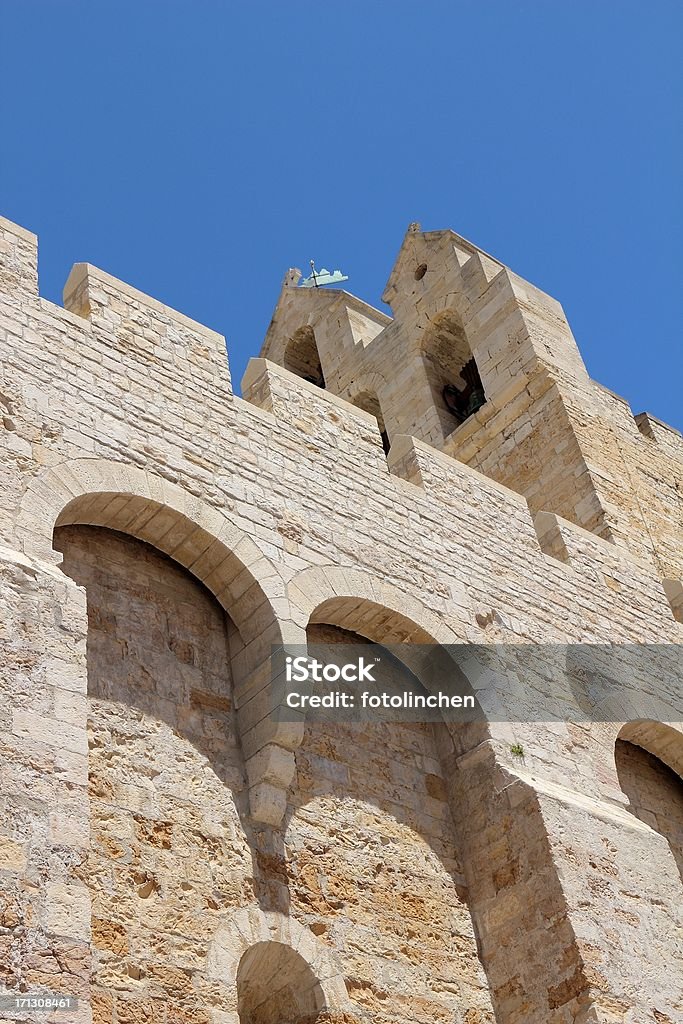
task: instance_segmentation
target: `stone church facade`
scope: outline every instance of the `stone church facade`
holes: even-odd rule
[[[36,236],[4,219],[0,224],[0,993],[60,992],[79,998],[78,1007],[51,1017],[4,1009],[0,1021],[36,1019],[82,1024],[668,1024],[683,1021],[683,732],[665,673],[642,684],[670,713],[598,720],[427,723],[281,721],[273,714],[272,647],[318,642],[466,645],[652,645],[674,654],[683,637],[683,441],[679,433],[590,380],[560,304],[453,232],[409,228],[384,294],[391,318],[342,290],[299,287],[298,271],[288,273],[260,357],[249,362],[239,398],[232,391],[223,337],[91,266],[77,263],[66,284],[63,309],[38,295]]]

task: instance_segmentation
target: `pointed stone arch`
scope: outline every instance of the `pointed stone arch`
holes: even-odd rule
[[[437,614],[416,598],[381,578],[359,570],[330,565],[310,567],[293,578],[287,589],[293,621],[304,629],[310,621],[324,621],[320,616],[338,610],[344,605],[344,622],[338,624],[353,630],[352,621],[357,624],[363,608],[376,612],[375,624],[379,626],[382,620],[392,624],[392,642],[400,642],[399,638],[422,643],[456,644],[460,641],[452,628]]]
[[[681,727],[654,721],[641,720],[628,723],[621,729],[614,745],[614,762],[619,786],[627,801],[627,810],[668,843],[669,851],[660,866],[662,883],[667,876],[671,855],[683,883],[683,735]]]
[[[486,396],[473,351],[461,317],[453,308],[447,308],[434,315],[424,332],[420,347],[422,358],[440,423],[446,436],[484,403]]]
[[[285,348],[283,360],[284,368],[307,381],[319,387],[324,389],[326,385],[314,328],[309,323],[298,328],[289,339]]]
[[[328,1009],[321,984],[309,965],[297,951],[287,944],[273,940],[258,942],[246,951],[241,959],[237,975],[238,1012],[240,1024],[274,1024],[281,1021],[306,1024],[316,1024],[323,1012],[327,1016]]]
[[[623,725],[619,732],[617,739],[639,747],[660,760],[683,779],[683,723],[667,723],[645,719],[629,722]]]

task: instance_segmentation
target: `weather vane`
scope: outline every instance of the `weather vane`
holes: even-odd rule
[[[300,282],[299,287],[304,288],[317,288],[324,285],[334,284],[348,280],[348,276],[343,275],[338,269],[333,272],[328,271],[325,267],[318,271],[316,271],[314,260],[310,260],[311,271],[311,275]]]

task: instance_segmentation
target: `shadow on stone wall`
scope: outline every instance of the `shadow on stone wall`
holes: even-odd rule
[[[663,836],[667,840],[683,883],[683,780],[670,768],[650,752],[625,740],[617,739],[615,747],[615,759],[619,783],[629,802],[628,809],[637,817]]]
[[[516,779],[513,783],[499,768],[492,748],[482,735],[482,722],[465,725],[310,722],[297,757],[298,785],[290,804],[280,856],[271,848],[280,902],[291,902],[296,915],[338,948],[338,957],[345,965],[349,995],[375,1019],[422,1021],[438,1020],[448,1006],[476,1019],[535,1024],[595,1018],[590,993],[535,792]],[[319,622],[308,627],[309,643],[368,643],[365,637]],[[378,976],[365,950],[380,950],[392,968]]]
[[[569,1020],[586,1024],[598,1021],[591,987],[569,916],[567,904],[538,798],[533,788],[500,767],[491,744],[485,744],[458,758],[446,751],[441,755],[446,776],[450,781],[451,802],[467,881],[469,902],[481,957],[486,969],[496,1013],[501,1024],[523,1021],[527,1024],[552,1024]]]
[[[236,993],[205,974],[206,947],[228,911],[257,902],[264,912],[291,913],[339,955],[354,1004],[374,1022],[432,1022],[450,1008],[481,1022],[496,1021],[539,1023],[592,1019],[586,983],[535,795],[518,781],[509,786],[478,723],[473,727],[378,723],[310,723],[297,756],[298,780],[282,830],[250,826],[243,764],[235,724],[229,668],[229,621],[209,593],[181,567],[141,542],[106,529],[69,526],[55,530],[55,546],[64,553],[64,571],[87,590],[89,624],[90,770],[93,841],[86,877],[93,899],[93,977],[95,1022],[110,1021],[128,1006],[192,1008],[192,1024],[209,1024],[211,1011],[235,1012]],[[319,623],[309,628],[309,641],[316,642],[368,640]]]
[[[55,547],[64,553],[63,571],[86,589],[88,614],[89,767],[92,847],[84,878],[91,891],[93,911],[93,1001],[95,1022],[112,1021],[116,1004],[119,1020],[132,1004],[150,1014],[166,1006],[190,1014],[193,1024],[209,1024],[212,1010],[232,1011],[236,994],[204,976],[206,948],[225,915],[236,907],[253,904],[266,883],[249,825],[246,782],[236,728],[229,666],[228,631],[234,628],[209,592],[176,563],[140,541],[101,527],[69,526],[55,530]]]

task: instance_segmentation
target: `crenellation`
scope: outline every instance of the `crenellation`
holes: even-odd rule
[[[0,216],[0,280],[3,296],[10,296],[14,293],[20,293],[27,297],[38,297],[38,240],[36,235],[24,228]]]
[[[85,319],[91,328],[80,337],[80,345],[72,354],[79,367],[84,356],[91,361],[90,368],[100,386],[107,386],[106,373],[116,370],[118,388],[129,392],[128,400],[132,406],[149,404],[150,391],[154,389],[159,401],[165,396],[178,405],[185,394],[194,408],[209,405],[220,414],[233,400],[225,344],[222,336],[90,265],[75,264],[64,288],[64,304],[70,312]],[[69,358],[68,350],[61,358]]]
[[[341,434],[348,434],[355,444],[366,450],[370,465],[378,472],[386,472],[386,464],[381,451],[381,442],[375,418],[369,413],[264,359],[251,359],[242,381],[244,397],[247,401],[271,413],[281,425],[290,424],[308,437],[308,446],[320,446],[320,450],[333,452],[335,461],[343,454],[345,446]]]
[[[648,413],[640,413],[634,417],[637,428],[644,437],[655,441],[665,450],[666,454],[679,460],[683,458],[683,437],[679,431]]]

